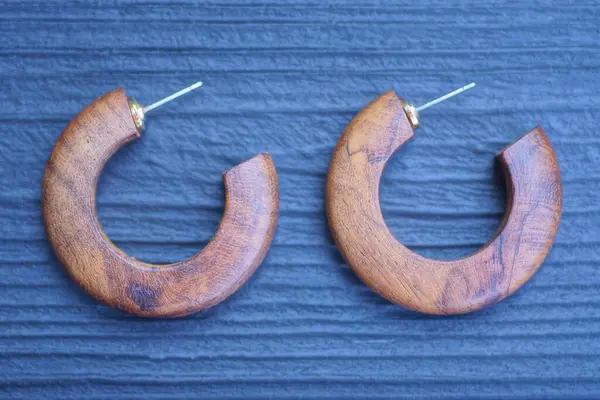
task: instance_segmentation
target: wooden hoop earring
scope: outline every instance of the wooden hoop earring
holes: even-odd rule
[[[418,126],[418,116],[415,108],[403,102],[391,91],[377,98],[354,117],[341,136],[333,153],[327,178],[326,203],[329,226],[336,244],[343,257],[359,278],[375,291],[392,302],[423,313],[436,314],[457,314],[471,312],[504,299],[523,285],[539,268],[549,251],[558,229],[562,207],[562,188],[557,158],[549,141],[541,127],[536,128],[496,155],[506,174],[508,203],[505,216],[496,234],[482,249],[468,257],[453,261],[432,260],[416,254],[397,241],[386,226],[379,204],[379,185],[381,175],[387,161],[395,151],[414,135],[413,128]]]
[[[238,165],[223,174],[226,195],[225,212],[217,233],[204,249],[187,260],[169,265],[156,265],[140,262],[128,256],[113,245],[104,233],[97,218],[95,204],[95,195],[97,180],[106,161],[122,146],[141,135],[145,109],[127,97],[122,89],[117,89],[97,99],[71,121],[55,145],[45,170],[42,192],[42,211],[47,235],[56,255],[74,280],[88,293],[105,304],[137,315],[151,317],[169,317],[182,316],[216,305],[237,290],[252,274],[262,261],[272,241],[278,216],[279,198],[276,170],[269,154],[264,153]]]

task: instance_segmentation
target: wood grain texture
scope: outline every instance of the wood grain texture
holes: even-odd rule
[[[167,265],[155,265],[137,261],[114,246],[104,233],[97,218],[95,196],[97,181],[105,163],[121,146],[140,136],[135,128],[124,91],[117,89],[97,99],[72,120],[56,143],[45,169],[42,192],[42,212],[48,237],[57,256],[74,280],[87,292],[107,305],[142,316],[153,317],[168,317],[181,316],[214,306],[236,291],[252,274],[261,263],[272,241],[278,217],[279,199],[275,167],[268,153],[264,153],[229,170],[223,174],[226,192],[225,213],[215,236],[202,251],[184,261]]]
[[[427,258],[412,251],[397,240],[386,226],[380,207],[379,194],[380,179],[386,164],[394,152],[413,136],[414,132],[398,98],[390,91],[377,98],[355,116],[341,136],[333,153],[327,179],[326,205],[329,224],[334,240],[347,263],[368,286],[390,301],[420,312],[432,314],[458,314],[471,312],[504,299],[522,286],[538,269],[546,257],[557,233],[562,211],[562,187],[558,163],[553,149],[541,127],[536,128],[497,155],[507,178],[507,208],[505,216],[493,238],[482,249],[467,257],[452,261],[444,261]]]

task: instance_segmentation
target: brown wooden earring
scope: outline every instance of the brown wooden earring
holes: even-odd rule
[[[547,255],[556,235],[562,211],[562,188],[557,158],[549,141],[541,127],[537,127],[499,153],[497,157],[506,175],[508,204],[504,219],[494,237],[479,251],[468,257],[453,261],[441,261],[426,258],[415,253],[397,241],[386,226],[379,204],[379,183],[384,166],[394,152],[413,136],[413,129],[419,122],[416,108],[406,103],[390,91],[377,98],[354,117],[341,136],[333,153],[327,178],[326,201],[328,220],[335,243],[348,264],[369,287],[392,302],[420,312],[432,314],[458,314],[471,312],[504,299],[522,286],[538,269]]]
[[[107,305],[142,316],[155,317],[176,317],[199,311],[218,304],[244,284],[260,264],[268,251],[276,226],[279,207],[279,197],[276,170],[269,154],[264,153],[234,167],[223,175],[226,195],[225,212],[217,233],[204,249],[187,260],[169,265],[156,265],[140,262],[128,256],[114,246],[104,233],[97,218],[95,206],[95,195],[97,180],[106,161],[122,146],[141,135],[145,113],[170,100],[201,85],[199,83],[145,108],[126,96],[122,89],[116,89],[95,100],[70,122],[55,145],[45,170],[42,192],[42,211],[47,234],[55,253],[74,280],[88,293]]]

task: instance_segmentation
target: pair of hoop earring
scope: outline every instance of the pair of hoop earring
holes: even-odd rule
[[[416,254],[396,240],[385,224],[379,204],[379,183],[385,164],[396,150],[412,137],[419,123],[417,110],[390,91],[377,98],[357,114],[343,132],[333,152],[327,177],[326,196],[327,217],[334,241],[345,260],[363,282],[389,301],[419,312],[431,314],[458,314],[471,312],[504,299],[523,285],[538,269],[549,252],[559,225],[562,209],[562,190],[559,167],[553,148],[541,127],[535,128],[496,155],[506,175],[508,205],[503,221],[493,238],[479,251],[468,257],[453,261],[432,260]],[[223,175],[225,186],[225,212],[216,234],[204,249],[187,260],[169,265],[156,265],[140,262],[122,252],[105,235],[96,215],[95,196],[97,180],[106,161],[122,146],[141,135],[146,112],[165,102],[159,102],[145,108],[126,96],[123,89],[117,89],[100,97],[80,112],[68,125],[55,145],[45,169],[42,192],[42,212],[47,235],[55,253],[70,275],[86,292],[105,304],[137,315],[151,317],[176,317],[199,311],[218,304],[244,284],[264,259],[275,232],[279,209],[279,196],[276,169],[268,153],[261,154],[232,168]],[[168,97],[166,101],[202,85],[198,84]]]

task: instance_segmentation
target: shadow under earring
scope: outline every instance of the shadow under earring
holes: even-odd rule
[[[343,257],[359,278],[375,291],[392,302],[420,312],[432,314],[458,314],[471,312],[504,299],[523,285],[538,269],[547,255],[557,232],[562,210],[562,187],[557,159],[549,140],[541,127],[537,127],[496,155],[506,175],[508,204],[504,218],[494,237],[481,249],[468,257],[452,261],[440,261],[426,258],[412,251],[396,240],[386,225],[379,205],[379,187],[381,175],[387,162],[394,152],[413,136],[413,129],[419,125],[418,111],[475,85],[471,84],[417,109],[399,98],[391,91],[381,95],[356,115],[344,131],[333,152],[327,177],[326,204],[329,225],[335,242]]]
[[[42,192],[42,211],[47,235],[55,253],[70,275],[85,291],[105,304],[140,316],[157,317],[172,317],[185,315],[216,305],[242,286],[261,263],[269,248],[275,231],[279,207],[279,197],[276,171],[270,155],[264,153],[238,165],[223,174],[226,199],[224,214],[217,233],[204,249],[187,260],[169,265],[154,265],[138,261],[116,248],[103,232],[96,214],[95,196],[97,180],[106,162],[120,147],[142,135],[145,113],[200,86],[200,82],[145,108],[124,94],[123,89],[117,89],[100,97],[80,112],[68,125],[55,145],[45,169]]]

